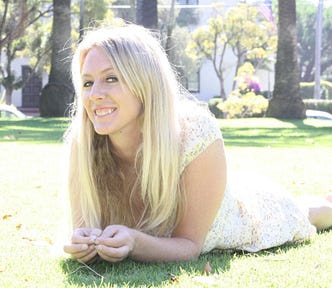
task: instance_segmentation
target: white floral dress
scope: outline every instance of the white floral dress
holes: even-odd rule
[[[310,224],[307,216],[308,211],[296,203],[291,195],[287,194],[283,189],[274,183],[260,178],[258,182],[250,175],[235,175],[234,179],[228,179],[227,187],[220,208],[214,221],[207,235],[202,251],[203,254],[217,248],[218,249],[245,250],[251,252],[256,252],[260,250],[269,248],[281,245],[285,243],[312,238],[316,233],[316,228]],[[213,116],[198,109],[194,112],[186,113],[181,120],[181,143],[183,156],[182,163],[182,170],[211,144],[218,139],[222,139],[221,132]]]

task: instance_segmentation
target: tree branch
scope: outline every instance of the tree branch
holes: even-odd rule
[[[9,1],[5,1],[5,7],[4,12],[0,26],[0,40],[1,38],[1,37],[4,27],[5,23],[8,10]],[[0,47],[2,47],[1,44],[1,40],[0,42]]]

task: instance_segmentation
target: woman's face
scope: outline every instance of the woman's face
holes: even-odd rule
[[[109,135],[111,139],[114,137],[135,134],[140,130],[139,118],[142,113],[142,105],[138,98],[130,92],[126,85],[121,85],[119,80],[120,76],[115,73],[110,60],[103,49],[99,47],[93,47],[88,52],[84,60],[81,73],[82,83],[82,102],[90,120],[94,126],[96,133],[103,135]]]

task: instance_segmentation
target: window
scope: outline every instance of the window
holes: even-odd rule
[[[198,2],[200,1],[196,0],[177,0],[177,4],[184,5],[197,5],[199,4]]]
[[[200,89],[199,80],[199,74],[200,76],[199,70],[191,73],[187,73],[184,75],[180,76],[180,79],[181,83],[189,92],[194,93],[198,93]]]

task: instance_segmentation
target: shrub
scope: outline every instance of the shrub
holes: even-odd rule
[[[260,95],[256,95],[253,91],[241,96],[236,93],[231,94],[227,100],[218,104],[217,107],[225,114],[226,118],[241,118],[258,117],[262,117],[265,115],[268,105],[268,100]]]
[[[208,102],[208,106],[210,111],[214,114],[216,118],[224,118],[223,112],[217,107],[219,104],[223,102],[223,99],[221,98],[211,98]]]
[[[304,99],[313,99],[314,96],[315,82],[301,82],[300,85],[300,89],[301,97]],[[332,83],[328,81],[324,80],[321,80],[321,87],[324,99],[332,99]]]
[[[306,109],[318,110],[328,112],[332,114],[332,100],[325,100],[309,99],[305,99],[304,102]]]

